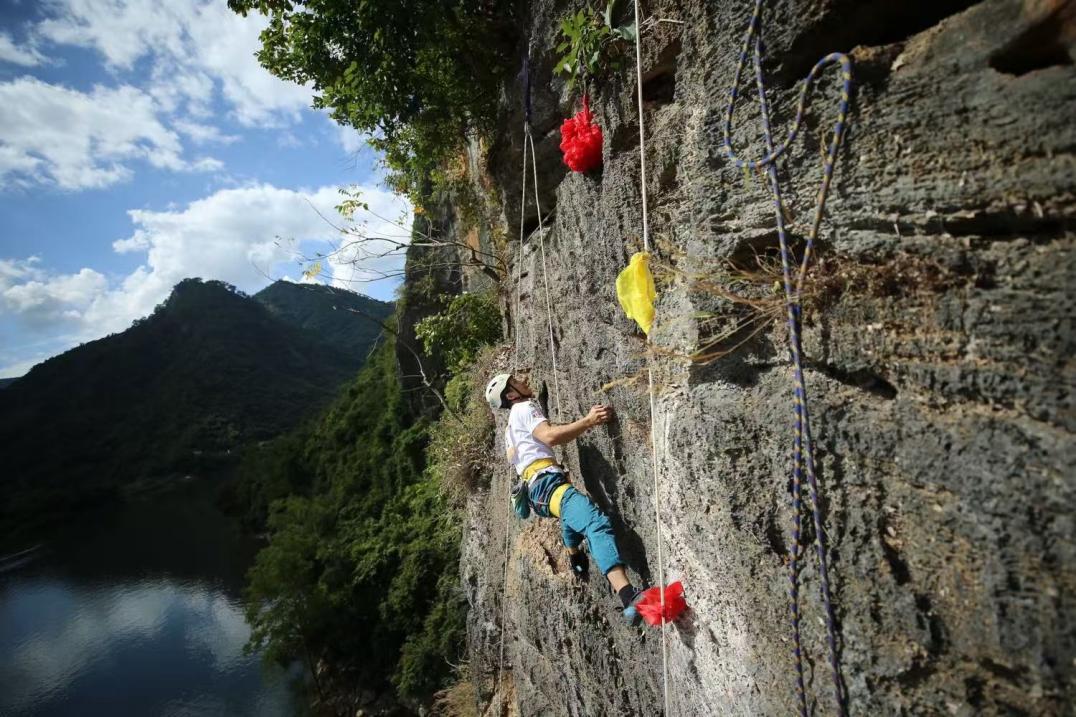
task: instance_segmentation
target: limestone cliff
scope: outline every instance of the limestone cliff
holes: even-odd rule
[[[1073,704],[1076,639],[1074,338],[1076,89],[1074,2],[1042,0],[810,0],[767,2],[765,67],[776,134],[783,137],[796,108],[797,82],[825,52],[850,51],[855,63],[855,95],[810,284],[803,335],[843,678],[850,714],[1066,714]],[[614,278],[641,243],[640,178],[634,75],[625,68],[592,90],[591,104],[606,136],[602,171],[570,175],[560,162],[558,124],[575,109],[551,69],[560,18],[579,3],[539,0],[527,9],[531,75],[547,270],[543,277],[534,201],[525,209],[518,361],[542,380],[554,420],[575,418],[599,400],[616,406],[618,423],[589,433],[565,452],[574,480],[611,515],[636,581],[656,582],[659,538],[668,576],[683,580],[692,611],[668,630],[671,713],[679,715],[795,714],[787,596],[792,389],[786,331],[773,290],[776,242],[772,202],[764,183],[729,166],[720,137],[729,89],[753,2],[645,2],[654,18],[643,34],[649,200],[660,292],[651,353],[658,375],[657,424],[660,490],[651,481],[645,340],[616,305]],[[554,521],[506,521],[509,473],[504,467],[469,504],[461,574],[470,605],[469,654],[477,672],[496,673],[503,630],[506,670],[486,713],[533,715],[658,715],[662,710],[660,632],[623,626],[601,575],[577,584],[567,572]],[[837,82],[827,76],[809,107],[806,128],[779,172],[796,225],[808,224],[821,171],[819,153],[835,113]],[[500,227],[510,237],[519,229],[522,83],[506,87],[502,127],[484,157],[503,210]],[[808,702],[814,714],[835,714],[810,529],[801,587]],[[735,145],[746,157],[763,155],[757,105],[750,83],[736,120]],[[562,412],[556,410],[543,284],[549,280]],[[731,326],[730,339],[713,343],[709,362],[688,357]],[[762,310],[727,299],[729,289],[758,298]],[[503,606],[505,529],[508,533],[507,601]]]

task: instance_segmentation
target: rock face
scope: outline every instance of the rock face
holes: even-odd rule
[[[842,676],[849,714],[1066,714],[1075,700],[1076,616],[1074,348],[1076,73],[1072,63],[1076,15],[1073,2],[816,0],[766,3],[763,27],[768,95],[776,137],[785,137],[795,112],[797,82],[826,52],[849,51],[855,63],[855,97],[806,294],[803,344]],[[660,295],[650,349],[616,303],[614,279],[641,244],[639,140],[633,73],[626,67],[592,91],[591,104],[607,138],[601,172],[570,176],[559,162],[559,122],[575,110],[551,73],[560,18],[577,4],[539,0],[529,10],[535,137],[546,235],[539,236],[533,200],[526,209],[517,365],[532,368],[546,391],[552,420],[573,420],[598,401],[614,404],[619,422],[587,434],[564,452],[574,479],[612,518],[635,581],[648,584],[681,578],[692,611],[666,630],[670,715],[796,714],[788,602],[792,381],[779,281],[773,203],[763,179],[738,172],[724,156],[722,134],[726,104],[752,2],[647,2],[649,15],[669,20],[643,28],[647,193]],[[533,715],[661,714],[663,705],[661,632],[624,626],[602,576],[572,581],[554,521],[507,521],[508,467],[470,505],[461,572],[469,600],[471,665],[497,671],[503,635],[505,675],[487,713]],[[827,72],[808,104],[806,123],[779,173],[797,237],[809,225],[839,90],[836,72]],[[805,500],[801,603],[807,702],[812,714],[835,714],[809,500]],[[518,230],[522,116],[510,108],[489,157],[510,237]],[[736,115],[733,145],[746,158],[764,154],[752,68],[748,65]],[[655,371],[658,486],[652,478],[646,372],[648,354]],[[544,282],[549,290],[558,373],[552,371]],[[519,85],[507,88],[506,108],[522,106]]]

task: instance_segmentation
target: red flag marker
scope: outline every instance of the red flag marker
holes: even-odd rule
[[[652,626],[659,626],[662,622],[661,588],[657,585],[644,591],[642,598],[636,604],[636,608],[645,621]],[[676,581],[664,588],[665,601],[664,610],[665,622],[673,622],[687,607],[683,594],[683,587],[681,581]]]
[[[564,155],[564,162],[572,171],[582,173],[601,165],[603,138],[601,128],[593,122],[593,116],[590,110],[588,96],[583,96],[583,109],[574,116],[564,121],[561,128],[562,139],[560,147]]]

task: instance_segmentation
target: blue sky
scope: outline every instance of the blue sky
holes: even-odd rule
[[[351,235],[404,237],[409,205],[380,186],[376,157],[355,131],[337,126],[324,113],[310,109],[311,90],[272,78],[254,59],[263,18],[232,15],[222,0],[56,0],[0,4],[0,377],[21,375],[39,361],[83,342],[122,330],[162,301],[176,282],[190,275],[224,280],[252,293],[277,278],[301,280],[310,259],[343,241],[326,219],[341,223],[334,210],[342,186],[357,185],[372,212],[355,216]],[[366,259],[359,245],[323,263],[318,279],[384,299],[392,298],[401,259]]]

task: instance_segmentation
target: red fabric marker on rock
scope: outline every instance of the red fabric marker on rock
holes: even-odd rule
[[[637,611],[650,626],[660,626],[662,622],[662,609],[661,586],[655,586],[646,590],[636,606]],[[681,581],[676,581],[664,588],[665,599],[664,612],[665,623],[672,623],[687,607],[683,594],[683,587]]]
[[[560,144],[565,164],[574,172],[586,172],[601,165],[603,138],[601,128],[593,122],[593,116],[590,110],[588,96],[584,95],[582,110],[572,117],[564,121],[561,128],[562,140]]]

